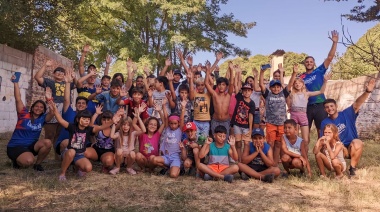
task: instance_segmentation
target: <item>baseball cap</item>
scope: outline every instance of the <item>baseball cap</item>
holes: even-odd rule
[[[174,75],[179,74],[181,77],[182,79],[183,76],[180,70],[178,70],[178,69],[174,71]]]
[[[264,136],[264,131],[260,128],[256,128],[252,130],[251,136],[258,135]]]
[[[281,86],[281,82],[278,80],[271,80],[269,86],[271,87],[277,84]]]
[[[197,128],[194,122],[189,122],[187,123],[183,126],[182,131],[184,132],[188,130],[196,130]]]
[[[243,90],[244,89],[248,89],[253,90],[253,88],[251,84],[247,83],[245,83],[242,87],[241,89]]]

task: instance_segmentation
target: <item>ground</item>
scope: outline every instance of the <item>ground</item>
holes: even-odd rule
[[[1,136],[0,141],[0,205],[0,211],[18,210],[23,211],[159,211],[308,211],[380,211],[380,203],[377,199],[380,195],[380,149],[377,141],[369,140],[365,141],[365,150],[355,179],[331,180],[320,180],[314,158],[310,157],[313,171],[312,179],[297,176],[297,171],[287,179],[278,179],[272,184],[263,183],[256,180],[242,181],[237,174],[232,185],[221,181],[204,182],[188,176],[181,177],[176,180],[170,179],[166,176],[160,176],[143,173],[133,176],[126,174],[125,171],[115,176],[100,173],[101,167],[100,163],[95,163],[93,172],[89,173],[85,178],[78,178],[72,171],[68,172],[68,181],[64,183],[58,182],[59,162],[54,161],[52,154],[43,165],[46,171],[42,173],[38,173],[31,169],[13,170],[6,153],[7,136]]]

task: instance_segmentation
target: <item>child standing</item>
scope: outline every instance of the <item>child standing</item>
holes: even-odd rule
[[[308,176],[311,177],[311,173],[310,166],[307,155],[307,150],[308,146],[306,142],[302,138],[297,136],[297,124],[294,119],[289,119],[284,122],[284,134],[282,138],[281,155],[281,160],[285,171],[284,173],[286,177],[291,169],[299,169],[301,173],[304,173],[304,168],[307,168]]]
[[[274,157],[275,167],[279,161],[281,145],[281,138],[284,132],[284,128],[283,124],[286,119],[286,99],[289,95],[290,88],[293,83],[297,73],[297,69],[294,69],[290,80],[288,85],[282,90],[282,83],[278,80],[274,80],[270,81],[269,87],[270,90],[267,89],[264,84],[264,74],[265,70],[261,69],[260,74],[260,86],[262,94],[265,99],[266,105],[266,125],[267,141],[273,150],[274,154],[273,159]]]
[[[215,142],[213,142],[213,139],[209,137],[201,149],[199,153],[199,159],[203,159],[208,153],[209,159],[208,165],[203,164],[199,163],[198,169],[202,172],[205,173],[204,178],[205,181],[211,180],[213,178],[217,178],[222,179],[227,182],[232,183],[233,179],[233,175],[239,171],[239,167],[235,164],[231,165],[229,163],[229,156],[234,160],[238,160],[238,154],[235,147],[235,140],[234,136],[230,136],[227,143],[225,143],[227,132],[227,128],[220,125],[215,128],[214,135]]]
[[[322,86],[320,91],[308,92],[305,86],[303,79],[297,77],[292,85],[292,89],[290,95],[290,118],[296,121],[296,123],[300,126],[302,139],[308,146],[309,142],[309,125],[307,116],[306,111],[309,97],[319,95],[324,93],[326,86],[327,82],[331,75],[326,75],[324,78],[324,82]],[[298,65],[295,65],[293,69],[298,70]],[[308,148],[306,150],[308,153]]]
[[[335,172],[336,179],[340,179],[345,175],[343,174],[346,169],[346,163],[344,157],[344,146],[342,142],[340,142],[339,137],[338,128],[333,124],[326,124],[323,130],[323,137],[319,138],[313,150],[318,166],[320,171],[321,177],[326,178],[325,170],[325,166],[329,170]]]
[[[273,159],[273,153],[272,149],[269,144],[265,142],[265,138],[264,131],[259,128],[255,128],[252,132],[252,142],[245,141],[244,150],[242,157],[241,163],[238,164],[239,168],[242,173],[241,175],[243,180],[248,180],[249,177],[253,177],[260,180],[265,182],[272,183],[274,179],[274,177],[280,175],[280,169],[274,166],[275,162]]]

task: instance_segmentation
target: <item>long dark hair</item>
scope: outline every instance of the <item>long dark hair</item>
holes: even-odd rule
[[[160,128],[160,124],[159,120],[155,117],[150,117],[146,120],[145,124],[146,130],[146,134],[148,134],[148,126],[150,121],[152,120],[156,120],[157,124],[157,128],[155,132],[152,134],[155,134],[158,130]]]
[[[42,113],[39,117],[41,116],[46,113],[47,109],[46,103],[45,102],[41,100],[39,100],[35,101],[31,106],[30,111],[31,116],[33,113],[33,109],[36,105],[37,103],[41,103],[43,105],[44,109],[44,110],[43,114]]]

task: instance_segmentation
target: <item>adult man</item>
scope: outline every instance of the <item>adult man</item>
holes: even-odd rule
[[[339,137],[341,141],[348,150],[348,157],[351,158],[350,164],[351,164],[349,171],[351,176],[355,175],[356,166],[358,163],[362,154],[363,148],[363,143],[358,137],[357,131],[355,126],[356,118],[358,117],[358,113],[361,106],[373,90],[375,85],[375,80],[371,79],[368,84],[364,93],[356,99],[356,100],[351,106],[340,112],[337,112],[337,105],[335,99],[329,99],[325,100],[323,104],[326,112],[330,116],[323,120],[321,124],[321,129],[323,129],[326,124],[335,124],[338,128],[339,133]],[[322,137],[323,132],[319,133]]]
[[[300,76],[304,81],[305,85],[308,91],[319,91],[323,84],[324,80],[324,76],[330,64],[334,57],[336,51],[338,39],[338,32],[334,30],[331,33],[332,36],[331,39],[333,41],[332,46],[324,63],[315,69],[314,70],[315,64],[315,59],[311,56],[306,57],[304,63],[306,70],[307,71]],[[324,93],[316,96],[310,97],[308,100],[307,113],[309,128],[312,126],[313,120],[318,132],[321,128],[320,126],[322,121],[327,117],[327,113],[325,112],[323,107],[323,103],[325,99]]]

